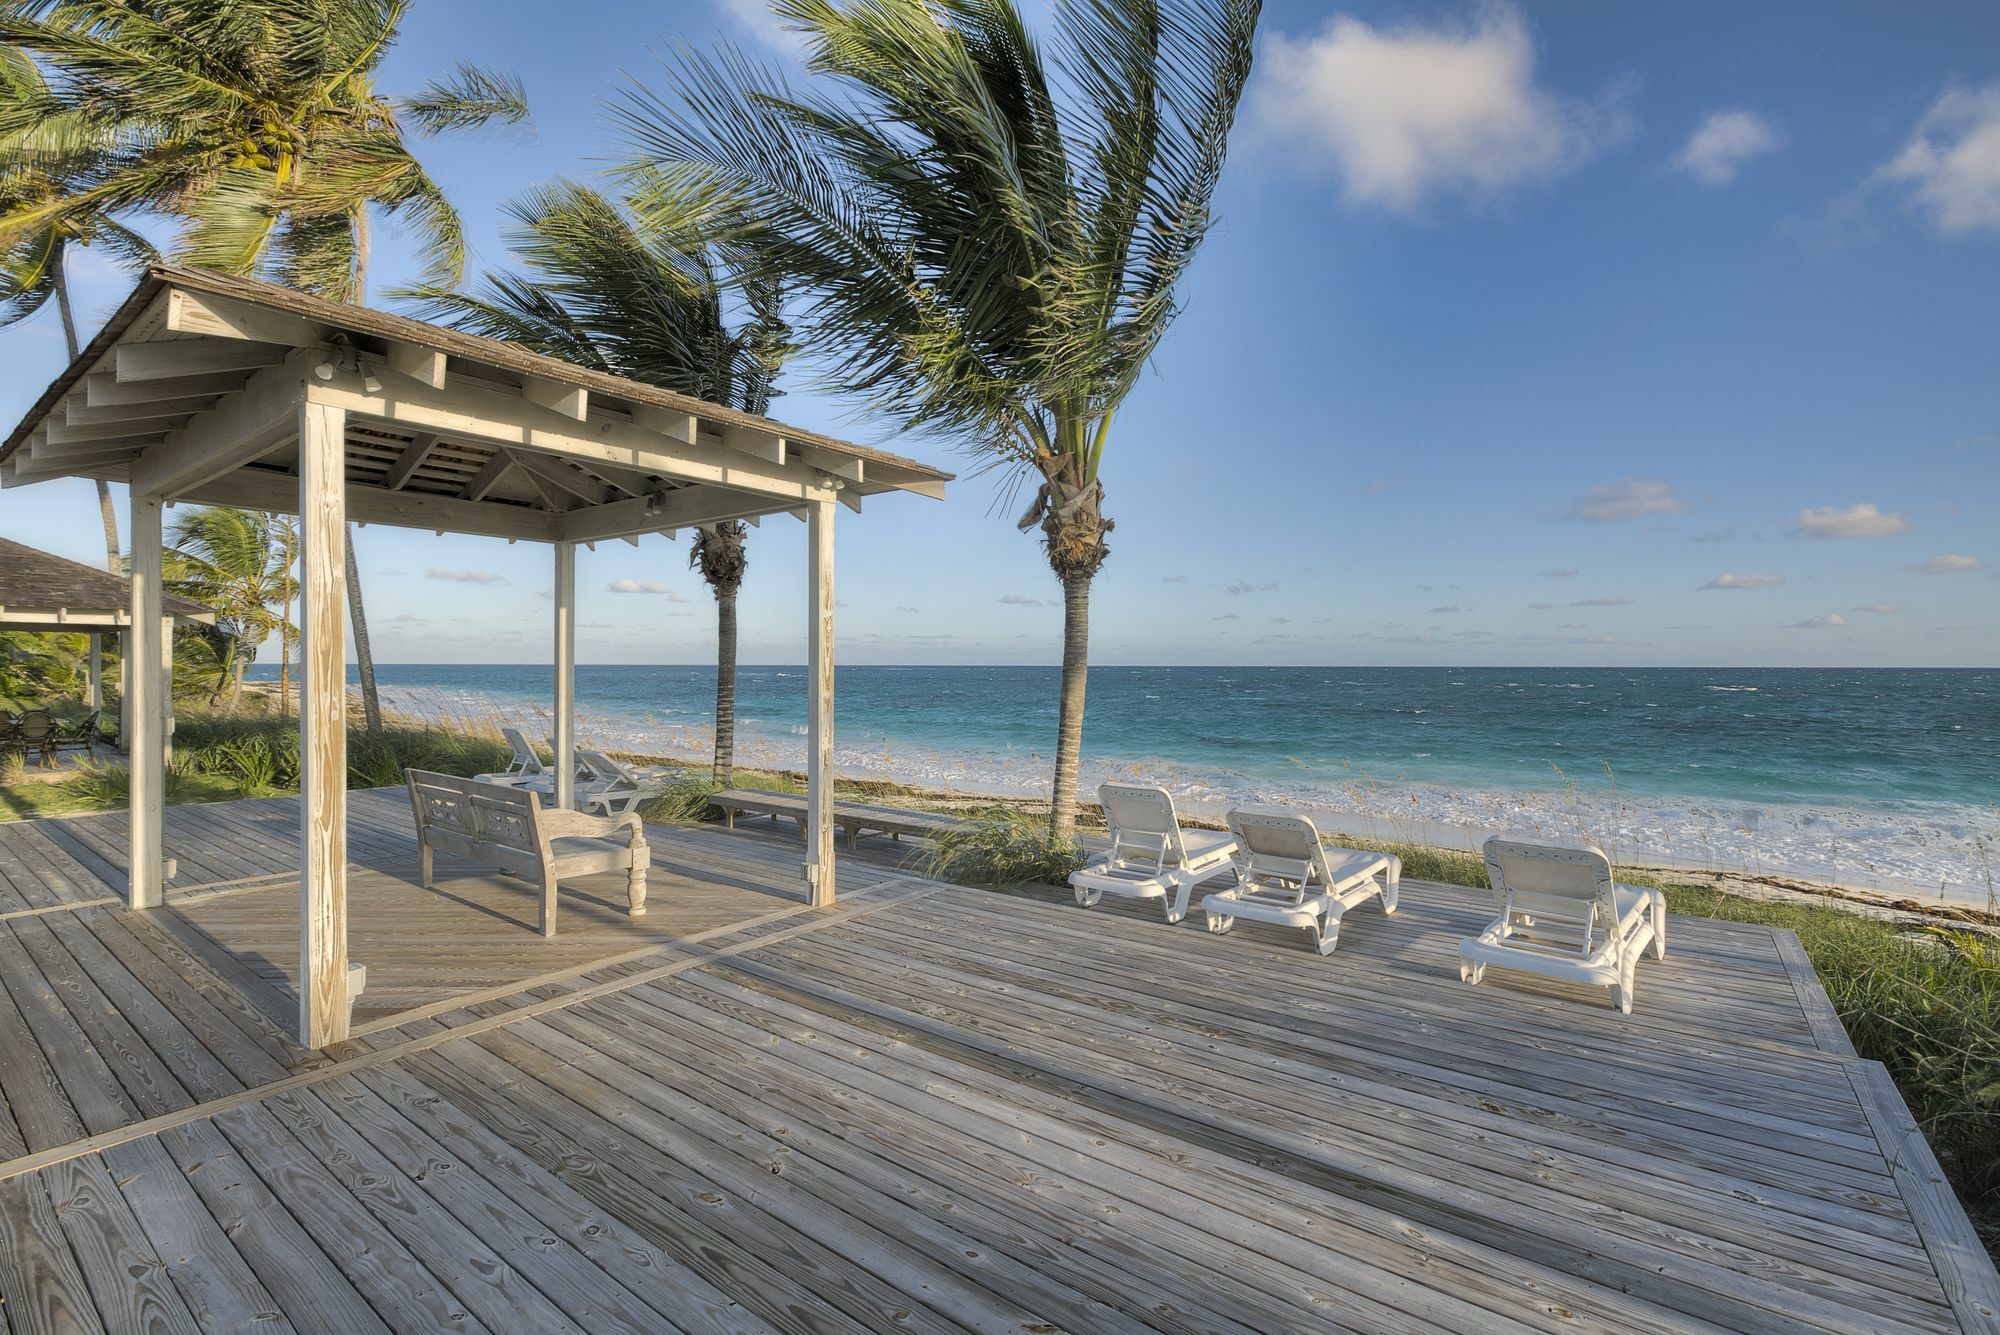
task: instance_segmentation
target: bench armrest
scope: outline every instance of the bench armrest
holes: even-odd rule
[[[577,837],[615,837],[621,828],[629,827],[628,846],[635,847],[645,841],[643,823],[637,813],[630,812],[617,816],[605,817],[574,811],[548,809],[541,812],[541,829],[548,838]]]

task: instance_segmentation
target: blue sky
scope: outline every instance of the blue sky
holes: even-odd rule
[[[1219,199],[1220,222],[1185,289],[1185,312],[1120,418],[1105,467],[1114,546],[1093,602],[1093,659],[1099,663],[1792,664],[1990,666],[2000,661],[2000,402],[1993,310],[2000,283],[2000,10],[1986,4],[1267,5],[1257,72]],[[421,0],[385,73],[388,87],[410,87],[460,56],[520,71],[534,106],[535,132],[430,144],[425,158],[462,207],[481,263],[503,263],[498,203],[550,175],[590,175],[608,152],[597,104],[624,77],[665,78],[652,52],[677,39],[788,49],[755,1],[570,5],[555,25],[542,4]],[[1034,543],[1016,532],[990,478],[970,478],[943,504],[898,496],[840,518],[841,657],[848,662],[1053,662],[1059,654],[1060,594]],[[381,661],[539,661],[547,657],[547,549],[368,528],[357,541]],[[598,662],[696,662],[713,654],[712,606],[679,545],[654,538],[580,554],[580,658]],[[743,610],[744,661],[797,661],[804,649],[803,525],[774,519],[753,535]],[[102,553],[89,483],[0,492],[0,533],[89,561]],[[54,312],[0,334],[0,416],[12,422],[62,364]],[[889,437],[801,374],[774,415],[955,466],[947,443]],[[115,303],[128,281],[86,255],[76,273],[89,326]],[[410,272],[394,236],[383,245],[379,287]]]

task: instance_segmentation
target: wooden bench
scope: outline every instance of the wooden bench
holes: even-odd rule
[[[833,809],[835,827],[844,831],[849,848],[854,847],[860,834],[870,830],[885,833],[898,840],[903,836],[933,837],[962,828],[967,823],[959,817],[856,802],[836,802]],[[727,827],[733,829],[737,814],[760,815],[795,820],[803,837],[807,819],[807,801],[803,795],[731,788],[720,791],[710,797],[711,803],[723,811]]]
[[[406,774],[420,849],[420,881],[425,890],[432,887],[434,850],[477,861],[538,883],[541,887],[540,932],[545,937],[555,937],[557,884],[563,878],[605,871],[626,871],[629,912],[634,917],[645,914],[646,874],[651,854],[637,813],[603,817],[541,807],[538,795],[530,790],[411,769]],[[623,846],[615,843],[621,830],[626,831]]]

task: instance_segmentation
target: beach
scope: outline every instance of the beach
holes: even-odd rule
[[[1990,911],[2000,836],[1996,674],[1793,670],[1223,669],[1095,669],[1080,791],[1109,779],[1163,783],[1191,817],[1217,820],[1233,805],[1276,805],[1310,812],[1327,833],[1467,849],[1500,830],[1598,844],[1621,863],[1842,886],[1897,898]],[[839,774],[968,797],[1047,799],[1054,692],[1039,668],[842,668],[835,762]],[[713,670],[707,666],[580,668],[580,735],[610,750],[694,762],[710,755]],[[480,728],[510,721],[546,733],[546,667],[382,665],[384,704],[408,716]],[[796,770],[804,764],[800,669],[754,665],[739,675],[737,762],[747,768]]]

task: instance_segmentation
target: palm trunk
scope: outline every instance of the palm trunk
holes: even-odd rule
[[[713,773],[714,780],[725,787],[733,783],[734,706],[737,660],[737,594],[734,588],[716,590],[718,638]]]
[[[1050,834],[1055,839],[1073,839],[1077,819],[1076,797],[1086,696],[1090,593],[1093,574],[1077,573],[1064,577],[1064,641],[1055,772],[1051,797]]]
[[[348,525],[345,534],[345,559],[347,592],[367,731],[371,734],[378,733],[383,729],[374,665],[352,535],[352,526]]]
[[[381,732],[382,722],[375,670],[350,524],[345,531],[345,560],[347,592],[367,731],[372,734]],[[372,248],[370,224],[366,205],[364,201],[355,208],[351,223],[355,246],[355,266],[353,278],[353,305],[365,302],[368,265]]]
[[[66,277],[66,261],[67,247],[65,243],[54,258],[52,281],[70,359],[73,363],[80,353],[80,344]],[[107,570],[114,575],[122,575],[122,556],[115,510],[108,481],[98,478],[95,482],[105,543]]]

